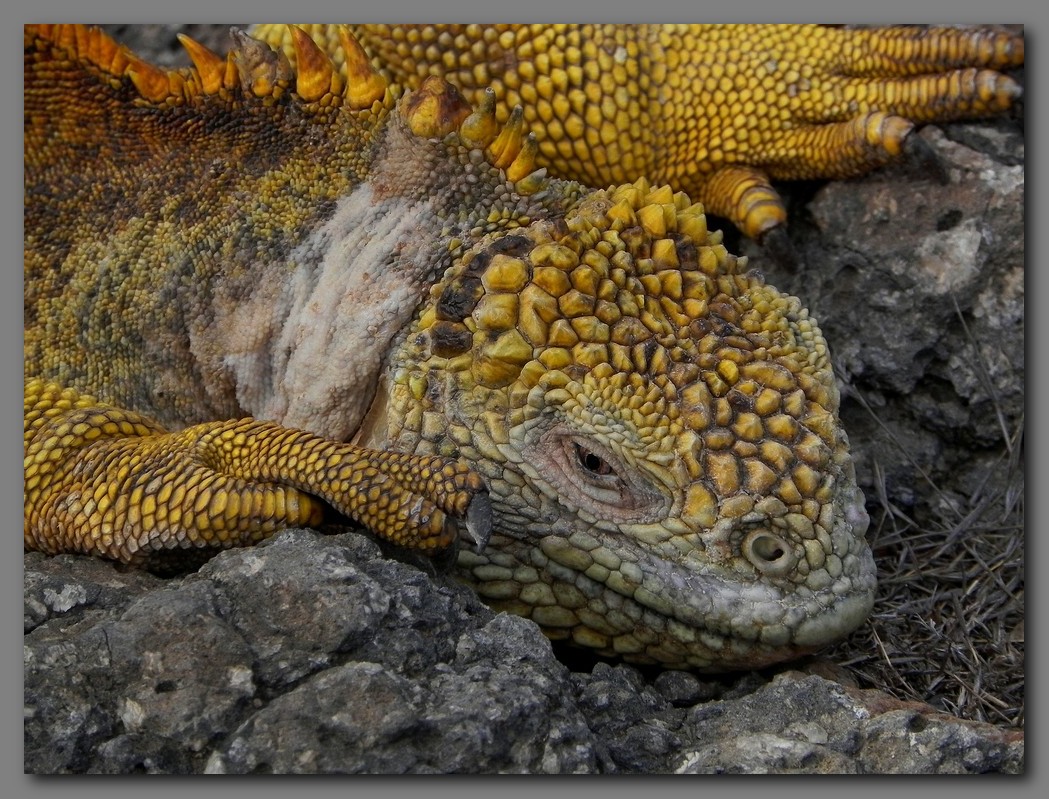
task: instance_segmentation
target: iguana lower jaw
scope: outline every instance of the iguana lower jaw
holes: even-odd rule
[[[464,459],[487,480],[493,510],[493,542],[483,553],[461,552],[459,562],[464,579],[494,606],[533,618],[553,638],[566,638],[607,655],[672,667],[717,671],[764,665],[811,651],[852,631],[870,611],[875,583],[873,560],[864,537],[868,522],[837,413],[838,397],[825,340],[798,300],[768,286],[706,231],[702,211],[685,196],[641,181],[592,194],[561,218],[489,234],[454,260],[395,349],[385,378],[385,441],[398,449]]]

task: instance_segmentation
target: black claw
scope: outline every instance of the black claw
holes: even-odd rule
[[[492,529],[492,508],[490,499],[487,493],[478,493],[472,499],[467,510],[465,523],[467,536],[474,544],[475,551],[479,554],[483,552],[489,541]]]
[[[790,274],[796,274],[799,270],[800,258],[797,252],[788,236],[784,225],[778,225],[765,232],[759,240],[759,244],[765,249],[774,263],[782,270]]]
[[[904,145],[904,156],[929,178],[942,185],[949,184],[949,176],[947,168],[936,152],[928,142],[920,136],[913,133],[906,138]]]

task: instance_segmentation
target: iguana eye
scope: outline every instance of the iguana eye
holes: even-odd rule
[[[609,524],[655,520],[664,516],[672,499],[647,472],[625,454],[565,424],[555,424],[524,446],[523,453],[534,471],[532,479],[542,486],[544,493],[571,509],[577,510],[592,522],[595,518]]]
[[[573,492],[567,491],[569,485],[575,489],[576,495],[575,500],[583,503],[594,502],[596,507],[615,508],[629,507],[634,504],[630,484],[623,480],[619,465],[612,455],[602,447],[590,444],[586,439],[573,436],[559,437],[558,445],[553,454],[558,470],[567,480],[567,484],[562,484],[563,497],[571,496]]]
[[[586,471],[599,476],[614,475],[613,469],[604,459],[577,442],[573,442],[574,451],[577,461]]]

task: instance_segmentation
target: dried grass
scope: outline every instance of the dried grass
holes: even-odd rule
[[[968,498],[946,493],[929,481],[935,499],[928,519],[914,520],[894,504],[878,474],[876,506],[869,535],[879,570],[879,586],[874,613],[869,623],[827,655],[848,668],[864,686],[882,689],[901,699],[922,701],[960,717],[1020,728],[1024,726],[1024,510],[1023,419],[1005,442],[997,467],[988,471],[985,481]]]

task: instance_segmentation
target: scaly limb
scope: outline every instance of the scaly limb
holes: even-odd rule
[[[497,121],[506,122],[516,105],[538,141],[537,163],[557,176],[599,186],[645,178],[684,190],[755,239],[784,224],[785,208],[768,181],[849,177],[866,173],[898,155],[914,123],[985,117],[1007,110],[1022,93],[1017,82],[998,72],[1024,63],[1024,36],[994,28],[904,27],[851,28],[815,25],[695,25],[361,25],[352,27],[376,65],[396,82],[412,88],[428,75],[443,75],[477,105],[488,86],[495,92]],[[339,62],[339,40],[331,25],[302,26]],[[262,25],[255,34],[295,56],[290,35],[284,26]]]
[[[190,550],[217,550],[256,543],[285,527],[314,526],[322,520],[325,502],[392,543],[437,555],[455,543],[460,519],[476,545],[483,549],[490,530],[490,509],[482,478],[458,462],[445,458],[378,451],[329,441],[299,430],[249,419],[202,424],[169,433],[147,417],[98,402],[95,398],[34,378],[25,382],[24,435],[25,479],[25,547],[50,553],[74,551],[99,555],[134,565],[160,565]]]

